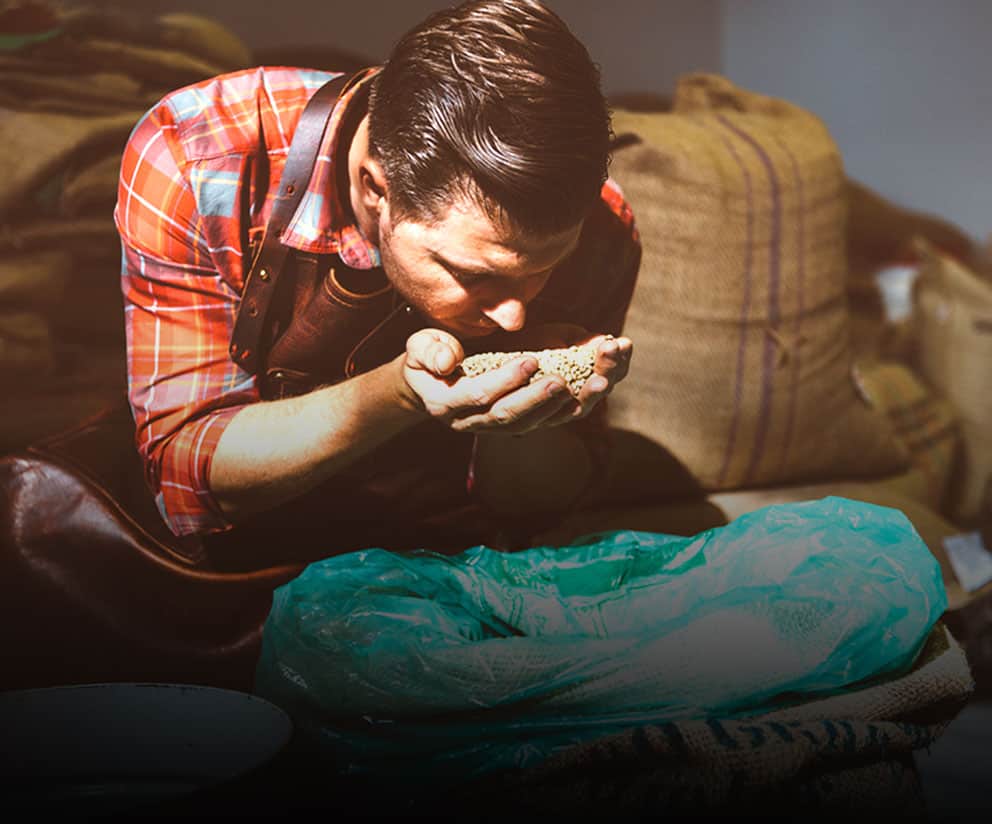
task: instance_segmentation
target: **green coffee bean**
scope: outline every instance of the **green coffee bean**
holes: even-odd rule
[[[558,375],[564,379],[572,395],[577,397],[582,386],[593,373],[598,345],[588,345],[537,351],[491,352],[477,354],[464,359],[461,365],[462,372],[467,376],[474,376],[499,368],[510,361],[527,356],[531,356],[537,359],[539,368],[531,379],[531,383],[547,375]]]

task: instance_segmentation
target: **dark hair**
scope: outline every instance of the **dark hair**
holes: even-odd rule
[[[503,221],[528,232],[559,231],[578,223],[596,201],[606,176],[611,132],[609,111],[601,90],[599,71],[586,50],[557,15],[535,0],[476,0],[434,14],[396,43],[389,60],[373,81],[369,103],[370,153],[382,164],[389,189],[390,209],[401,218],[438,219],[456,196],[469,196],[492,220]]]

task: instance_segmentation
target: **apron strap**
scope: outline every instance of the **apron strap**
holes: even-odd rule
[[[257,373],[263,361],[261,349],[266,320],[289,249],[281,243],[281,235],[297,210],[313,172],[330,116],[342,92],[350,81],[347,75],[342,75],[323,85],[309,100],[293,137],[271,215],[266,225],[260,250],[255,256],[246,280],[229,347],[230,356],[242,368],[251,373]]]

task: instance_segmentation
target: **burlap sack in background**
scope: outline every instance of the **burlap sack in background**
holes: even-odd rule
[[[885,416],[870,409],[857,394],[852,380],[846,291],[845,220],[845,176],[839,151],[821,120],[794,105],[739,89],[719,75],[690,75],[679,81],[672,114],[615,112],[614,131],[639,135],[642,142],[617,150],[611,170],[633,207],[645,249],[639,281],[625,329],[638,350],[629,376],[611,395],[611,424],[646,435],[663,446],[707,490],[721,490],[805,480],[888,475],[905,469],[908,457]]]
[[[932,745],[953,721],[975,690],[974,680],[963,651],[945,626],[935,624],[910,672],[865,683],[846,692],[756,716],[700,719],[646,725],[563,750],[530,769],[495,774],[457,791],[456,802],[495,811],[507,803],[517,812],[611,816],[629,813],[662,815],[675,813],[737,815],[744,811],[761,815],[842,814],[854,810],[918,815],[926,806],[911,755]]]
[[[85,159],[102,159],[111,149],[119,153],[126,142],[128,135],[141,115],[140,109],[103,116],[83,117],[56,113],[0,110],[4,115],[0,122],[0,144],[5,148],[0,158],[0,220],[13,226],[19,225],[26,210],[39,207],[40,193],[70,167],[79,168],[85,165]],[[112,215],[105,215],[106,224],[113,231]],[[57,199],[58,187],[53,190]]]
[[[29,3],[0,4],[0,28],[9,35],[0,56],[0,207],[0,371],[10,384],[0,421],[0,450],[7,451],[69,426],[120,399],[125,391],[123,303],[120,286],[120,241],[113,220],[120,154],[134,125],[149,107],[171,89],[224,72],[255,65],[248,47],[219,23],[194,14],[178,13],[154,17],[141,8],[97,8],[84,3],[33,0]]]
[[[992,518],[992,284],[921,240],[918,244],[925,258],[913,292],[918,333],[918,368],[929,383],[950,402],[959,418],[965,448],[959,471],[952,481],[950,512],[953,519],[963,524],[976,523]]]
[[[861,394],[871,406],[887,415],[910,456],[910,468],[905,472],[878,482],[900,493],[924,503],[937,512],[944,512],[950,478],[962,458],[960,433],[953,408],[949,402],[934,392],[908,367],[901,363],[872,360],[860,360],[855,363],[853,374]]]
[[[66,284],[72,273],[73,258],[70,252],[56,248],[44,249],[9,254],[0,246],[0,310],[11,308],[49,308],[61,300]]]
[[[913,354],[914,337],[912,319],[891,317],[885,287],[879,280],[888,267],[916,267],[921,261],[913,239],[921,236],[935,247],[961,261],[973,260],[979,255],[980,249],[962,229],[941,217],[906,208],[889,200],[862,183],[847,179],[847,218],[848,286],[852,346],[858,355],[900,360],[909,364]]]
[[[116,203],[120,173],[121,159],[119,152],[115,152],[80,168],[67,169],[59,203],[59,214],[70,217],[83,217],[89,215],[112,215]]]
[[[897,263],[916,263],[920,257],[914,241],[918,237],[923,237],[936,248],[959,260],[968,261],[979,251],[969,235],[956,225],[938,216],[905,208],[889,200],[862,183],[848,179],[847,194],[849,217],[846,240],[851,278],[869,277],[882,265]]]
[[[15,380],[19,382],[30,381],[49,375],[55,369],[55,356],[50,323],[42,314],[36,312],[0,309],[0,378],[7,381]]]

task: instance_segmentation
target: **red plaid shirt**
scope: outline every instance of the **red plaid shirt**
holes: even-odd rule
[[[136,443],[160,513],[177,535],[225,530],[231,526],[210,493],[208,482],[211,458],[226,424],[244,406],[260,400],[256,379],[230,360],[228,347],[244,284],[245,241],[266,225],[295,128],[308,100],[334,73],[287,68],[258,68],[217,77],[170,93],[138,122],[123,153],[116,220],[123,247],[122,283],[127,341],[129,398],[136,424]],[[338,254],[353,269],[380,266],[378,249],[367,242],[337,197],[334,168],[341,116],[358,87],[374,75],[373,69],[348,90],[334,110],[312,178],[282,241],[293,249],[322,254]],[[614,185],[608,182],[602,194],[614,211],[632,223],[629,209]]]

